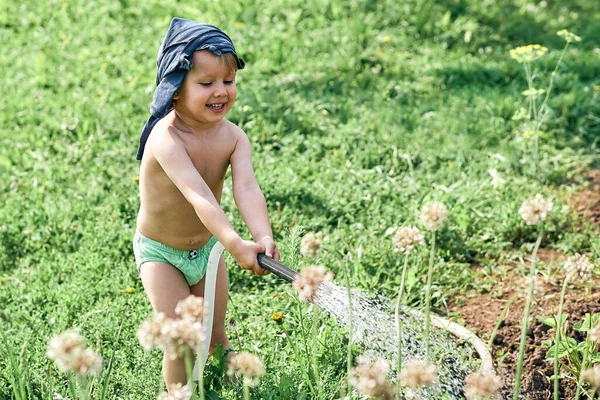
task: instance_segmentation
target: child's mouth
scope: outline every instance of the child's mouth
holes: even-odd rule
[[[221,111],[224,109],[225,103],[222,103],[218,104],[207,104],[206,106],[211,110],[217,112]]]

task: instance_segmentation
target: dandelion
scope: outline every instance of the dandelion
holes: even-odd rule
[[[161,330],[160,344],[159,348],[164,351],[171,360],[173,360],[180,356],[185,355],[187,350],[190,350],[197,353],[198,345],[206,339],[203,324],[186,319],[171,320],[166,321]]]
[[[140,179],[140,178],[139,176],[135,176],[133,179],[134,182],[139,183]]]
[[[600,323],[594,328],[590,329],[589,333],[589,337],[592,342],[598,344],[600,344]]]
[[[587,369],[582,372],[582,376],[583,380],[587,382],[598,392],[598,389],[600,389],[600,365],[596,365],[592,368]]]
[[[183,319],[187,319],[192,321],[201,322],[206,314],[206,305],[203,298],[197,296],[191,295],[178,302],[175,309],[175,313]]]
[[[244,378],[244,383],[251,386],[256,386],[258,383],[258,379],[264,374],[265,370],[262,360],[257,356],[253,354],[245,352],[241,352],[230,359],[228,366],[228,375],[241,374]]]
[[[125,290],[126,293],[131,294],[135,291],[134,290],[132,287],[127,287]]]
[[[525,63],[533,61],[539,58],[545,54],[548,49],[538,44],[530,44],[532,45],[521,46],[516,48],[509,51],[510,56],[518,62],[521,63]]]
[[[418,228],[412,227],[403,227],[398,229],[392,240],[396,247],[395,252],[401,251],[405,254],[408,255],[413,251],[415,247],[425,245],[424,235],[420,231]]]
[[[545,220],[548,214],[548,213],[552,211],[553,207],[552,201],[548,199],[544,199],[541,194],[538,194],[534,197],[524,200],[519,210],[519,214],[527,225],[534,225]]]
[[[565,29],[563,29],[557,32],[558,37],[559,36],[569,43],[575,42],[579,42],[581,41],[581,37]]]
[[[77,332],[66,332],[51,339],[48,346],[47,355],[56,362],[58,367],[61,372],[72,372],[79,374],[95,375],[100,371],[102,363],[102,358],[86,345],[84,340]]]
[[[387,375],[389,371],[389,365],[387,361],[383,359],[378,359],[372,360],[370,357],[362,355],[357,358],[357,366],[350,370],[350,383],[361,393],[369,397],[388,399],[393,399],[393,389],[387,379]]]
[[[169,386],[168,393],[164,392],[159,395],[157,400],[190,400],[192,396],[192,390],[188,386],[181,383],[176,383]]]
[[[298,277],[294,280],[293,285],[294,288],[298,293],[301,300],[306,300],[311,298],[316,292],[318,287],[323,283],[331,281],[333,278],[333,273],[327,272],[323,266],[319,266],[311,265],[302,270]]]
[[[423,225],[429,230],[434,232],[442,228],[448,219],[447,214],[447,207],[443,203],[439,202],[432,202],[427,204],[422,208],[420,216],[420,220]]]
[[[583,282],[587,280],[592,277],[592,270],[594,269],[594,265],[590,261],[585,254],[576,254],[566,259],[567,260],[564,265],[565,270],[566,270],[569,277],[577,279]]]
[[[477,400],[500,399],[500,394],[499,392],[502,386],[501,379],[497,375],[492,372],[478,372],[468,375],[465,379],[466,386],[465,391],[465,396],[467,400]]]
[[[277,312],[276,312],[272,315],[272,319],[275,321],[281,321],[283,317],[283,312],[279,311]]]
[[[321,244],[322,234],[321,232],[315,233],[312,232],[305,235],[301,242],[301,249],[300,251],[303,256],[306,257],[315,259],[318,258]]]
[[[405,368],[398,376],[402,386],[406,388],[416,389],[422,387],[428,387],[437,383],[437,371],[435,367],[421,360],[413,359],[408,362]]]

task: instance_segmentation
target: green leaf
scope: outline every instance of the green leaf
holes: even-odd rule
[[[556,321],[554,316],[536,316],[536,319],[540,322],[544,324],[553,327],[551,328],[556,328]]]
[[[583,321],[579,323],[575,323],[574,325],[574,329],[582,332],[586,332],[590,330],[592,326],[591,316],[588,312],[586,314]]]

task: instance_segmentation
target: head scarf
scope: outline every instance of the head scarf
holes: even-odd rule
[[[229,51],[235,56],[238,69],[243,69],[245,65],[244,61],[238,57],[231,39],[223,32],[215,26],[185,19],[174,18],[171,22],[165,37],[158,51],[156,87],[150,109],[151,115],[144,125],[140,137],[140,142],[137,154],[137,160],[141,160],[147,140],[153,128],[159,120],[165,117],[172,109],[173,97],[177,92],[184,79],[186,74],[193,67],[192,56],[194,51],[207,50],[218,56]]]

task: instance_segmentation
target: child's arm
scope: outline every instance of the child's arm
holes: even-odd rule
[[[272,231],[269,220],[265,198],[257,182],[252,165],[251,145],[245,133],[240,129],[237,131],[238,137],[235,149],[230,159],[232,171],[233,193],[236,204],[242,217],[249,229],[255,241],[265,246],[267,255],[277,260],[279,259],[279,252],[272,238]]]
[[[234,230],[209,187],[194,166],[181,141],[176,135],[166,132],[163,140],[153,146],[153,151],[157,160],[169,178],[177,187],[186,199],[193,207],[204,226],[215,236],[234,257],[243,269],[249,269],[260,274],[267,273],[257,264],[257,254],[264,252],[265,246],[243,240]]]

